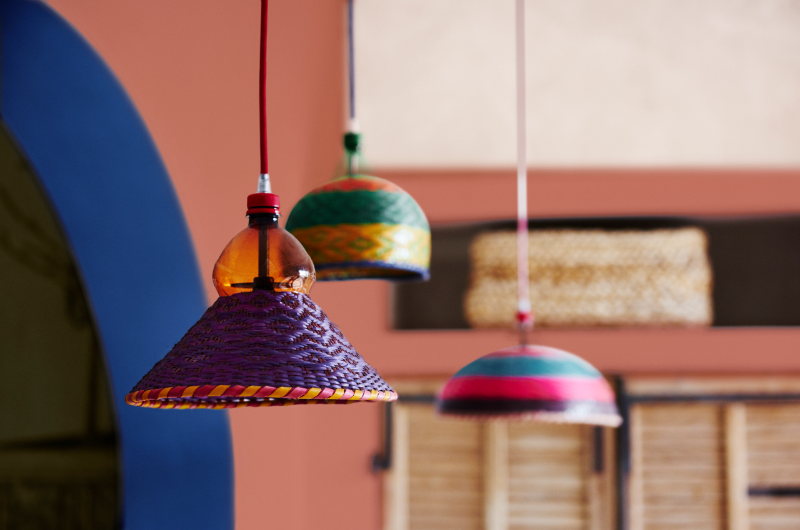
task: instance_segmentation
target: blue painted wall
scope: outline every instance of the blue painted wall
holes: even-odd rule
[[[0,115],[36,171],[68,238],[90,302],[106,357],[120,431],[123,479],[125,529],[227,529],[233,527],[233,460],[228,417],[225,411],[144,410],[126,405],[123,397],[203,313],[206,303],[190,236],[171,182],[148,131],[120,84],[97,54],[75,30],[48,7],[33,0],[0,0]]]

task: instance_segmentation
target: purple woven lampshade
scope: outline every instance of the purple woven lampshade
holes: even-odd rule
[[[257,291],[220,297],[165,357],[151,369],[125,398],[130,405],[157,408],[208,408],[212,409],[322,403],[351,403],[361,401],[394,401],[398,396],[361,357],[338,329],[308,295],[302,293]]]

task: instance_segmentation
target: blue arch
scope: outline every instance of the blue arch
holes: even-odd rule
[[[168,411],[139,409],[124,404],[124,395],[160,359],[205,310],[205,298],[190,237],[171,182],[148,131],[120,84],[96,53],[68,23],[42,3],[32,0],[0,0],[0,113],[9,130],[36,171],[71,246],[93,312],[106,357],[120,429],[124,499],[123,526],[126,530],[152,529],[193,530],[200,528],[226,529],[233,528],[233,472],[231,439],[227,413],[216,411]]]

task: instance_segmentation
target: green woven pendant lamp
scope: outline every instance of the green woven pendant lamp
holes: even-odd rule
[[[398,186],[384,179],[359,173],[363,167],[357,121],[355,116],[353,34],[353,0],[348,0],[350,114],[350,131],[344,135],[345,161],[343,175],[309,193],[300,200],[291,212],[286,223],[286,229],[301,242],[313,260],[319,281],[334,280],[383,279],[392,281],[427,280],[429,276],[430,252],[430,228],[424,213],[414,199]]]

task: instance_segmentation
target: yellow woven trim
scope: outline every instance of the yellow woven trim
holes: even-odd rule
[[[259,386],[248,386],[240,395],[240,397],[244,397],[243,398],[251,396],[255,394],[261,387]]]
[[[430,261],[430,232],[425,229],[403,225],[392,225],[380,223],[373,224],[356,224],[322,225],[294,230],[292,234],[300,240],[315,264],[331,264],[368,261],[398,264],[408,264],[428,269]]]
[[[268,397],[273,398],[281,398],[288,394],[293,388],[294,387],[280,387],[275,390],[275,391],[271,393]]]
[[[229,387],[230,389],[230,385],[218,385],[206,396],[209,397],[216,397],[221,396]]]
[[[299,398],[300,399],[312,399],[314,398],[322,392],[322,388],[310,388],[307,393]]]
[[[339,388],[341,389],[336,389],[333,394],[329,397],[326,399],[331,400],[337,400],[341,398],[344,394],[346,390]]]
[[[132,392],[126,395],[125,400],[129,405],[150,408],[178,409],[197,408],[216,409],[269,406],[285,406],[298,403],[318,404],[342,402],[373,401],[393,401],[397,399],[397,393],[393,391],[383,391],[380,397],[381,392],[374,390],[355,390],[353,396],[342,401],[347,389],[335,389],[332,395],[325,399],[316,399],[319,394],[323,392],[324,388],[311,388],[302,396],[296,399],[281,399],[297,387],[280,387],[274,390],[268,397],[255,400],[245,399],[253,395],[263,387],[253,386],[248,387],[238,396],[231,396],[231,401],[205,401],[205,398],[199,398],[197,402],[183,400],[192,397],[199,386],[188,387],[182,392],[180,397],[172,398],[167,397],[173,387],[144,390],[139,399],[135,399],[136,392]],[[206,396],[209,398],[220,397],[231,385],[218,385]],[[238,402],[232,399],[241,399]]]

